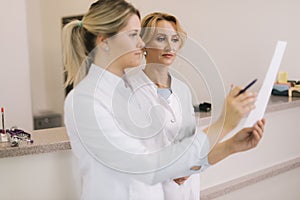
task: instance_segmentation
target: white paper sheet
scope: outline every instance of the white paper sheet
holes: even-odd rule
[[[287,43],[288,42],[282,41],[278,41],[277,44],[272,60],[262,86],[258,94],[256,104],[255,103],[256,108],[250,112],[250,113],[246,120],[245,119],[244,127],[250,127],[254,125],[257,121],[263,118],[269,99],[276,77],[283,56]]]

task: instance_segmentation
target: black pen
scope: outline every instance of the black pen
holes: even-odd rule
[[[250,83],[243,89],[239,91],[239,92],[236,96],[236,97],[243,93],[254,84],[257,80],[256,78],[255,80],[254,80]]]

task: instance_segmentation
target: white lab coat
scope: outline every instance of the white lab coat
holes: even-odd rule
[[[122,108],[128,102],[127,93],[122,93],[125,91],[131,91],[132,87],[128,87],[128,83],[121,78],[93,64],[90,69],[86,77],[70,92],[65,101],[65,123],[70,140],[73,152],[77,159],[81,180],[81,199],[87,200],[102,199],[108,200],[112,199],[137,200],[141,199],[146,200],[163,200],[164,196],[162,182],[168,180],[178,177],[195,174],[200,172],[191,170],[192,166],[204,166],[207,161],[206,156],[209,150],[209,144],[206,135],[200,132],[192,137],[185,139],[175,145],[166,147],[166,152],[159,152],[158,156],[151,157],[152,149],[147,147],[157,143],[150,140],[142,140],[127,133],[124,129],[128,123],[126,121],[126,115],[123,115]],[[141,109],[137,106],[133,105],[133,109]],[[168,157],[177,158],[170,161]],[[183,138],[181,132],[177,135]],[[160,168],[155,172],[154,167]],[[150,100],[152,95],[148,92]],[[161,116],[157,116],[158,122]],[[132,124],[129,128],[135,128]],[[139,120],[144,118],[140,115]],[[181,152],[180,156],[177,152]]]
[[[135,87],[135,92],[140,99],[140,104],[147,110],[149,110],[148,106],[152,106],[159,102],[161,103],[166,112],[166,123],[162,134],[165,137],[161,140],[164,142],[158,144],[164,146],[180,142],[183,138],[188,137],[194,134],[196,125],[190,90],[186,84],[171,75],[171,86],[172,94],[166,99],[162,98],[157,91],[157,87],[147,76],[142,70],[134,70],[129,73],[131,84],[131,87]],[[165,200],[200,200],[200,178],[199,174],[194,174],[187,179],[184,184],[180,185],[173,181],[173,179],[167,180],[162,183],[162,188],[164,192]],[[201,172],[209,166],[208,162],[202,164]],[[153,98],[148,98],[150,93]],[[146,100],[149,103],[145,103]]]

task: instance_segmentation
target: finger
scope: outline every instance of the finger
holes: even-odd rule
[[[172,180],[178,184],[181,182],[177,179]]]
[[[256,102],[252,102],[250,103],[245,105],[241,105],[242,107],[241,108],[241,112],[243,115],[248,114],[257,107],[255,105],[254,103]]]
[[[255,108],[256,96],[252,94],[247,93],[249,94],[241,94],[241,97],[236,97],[238,98],[234,100],[236,101],[235,103],[242,113],[243,114],[249,113],[249,112]]]
[[[174,181],[180,182],[184,180],[183,178],[176,178],[178,179],[174,179]]]
[[[253,92],[246,92],[248,91],[245,92],[241,94],[236,97],[237,100],[242,102],[243,101],[250,99],[252,99],[256,100],[257,94]]]
[[[253,99],[251,100],[247,100],[243,102],[239,102],[238,105],[239,106],[238,109],[240,109],[241,112],[245,114],[246,113],[248,113],[254,109],[255,109],[256,105],[255,107],[255,101],[257,100]]]
[[[231,82],[230,87],[229,93],[233,90],[234,86]]]
[[[242,91],[242,87],[236,86],[234,88],[232,84],[231,92],[230,90],[229,96],[233,97],[237,97],[236,96],[240,91],[241,89]]]
[[[259,137],[255,139],[261,140],[259,139],[262,138],[263,132],[263,130],[258,126],[260,125],[256,124],[253,131],[253,135]]]
[[[259,125],[262,131],[263,133],[264,131],[264,125],[263,121],[259,121]]]
[[[259,138],[258,134],[256,130],[254,130],[251,135],[251,139],[250,143],[252,147],[256,147],[258,143],[259,139]]]
[[[254,108],[255,110],[255,104],[243,105],[238,105],[238,103],[235,105],[236,113],[239,113],[240,116],[243,117],[247,116]]]
[[[254,130],[252,133],[254,145],[256,146],[262,137],[260,135],[257,130]]]
[[[257,122],[258,127],[260,128],[263,133],[264,131],[264,124],[263,120],[261,120]]]
[[[233,100],[231,101],[229,106],[232,106],[232,109],[234,109],[236,113],[239,113],[241,117],[242,116],[246,116],[244,115],[249,114],[249,112],[255,108],[255,99],[252,100],[248,99],[248,100],[243,102],[235,100]]]
[[[266,119],[264,118],[261,120],[265,126],[266,123]]]
[[[175,182],[179,185],[181,185],[185,182],[183,181],[176,180],[176,182],[174,179],[174,183]]]
[[[246,127],[241,130],[243,132],[248,132],[248,133],[253,131],[254,129],[254,127]]]

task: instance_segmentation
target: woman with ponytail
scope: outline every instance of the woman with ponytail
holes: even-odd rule
[[[65,124],[70,140],[72,151],[76,159],[76,167],[74,171],[79,173],[76,180],[80,180],[80,198],[90,200],[99,199],[131,199],[132,195],[129,190],[132,186],[130,177],[113,169],[106,160],[102,161],[102,157],[97,157],[99,152],[113,157],[115,155],[107,153],[110,149],[103,144],[106,136],[113,140],[125,142],[126,137],[118,137],[119,133],[118,127],[115,126],[110,105],[113,98],[113,92],[117,85],[124,83],[123,78],[125,69],[138,66],[140,63],[140,58],[144,44],[139,35],[140,29],[140,13],[134,6],[124,0],[99,0],[91,5],[88,11],[83,17],[81,21],[75,20],[68,23],[63,29],[62,37],[63,51],[63,62],[67,76],[66,85],[72,84],[74,88],[67,96],[65,102]]]

